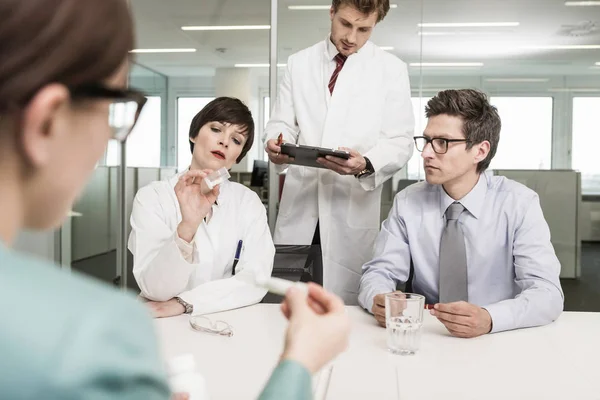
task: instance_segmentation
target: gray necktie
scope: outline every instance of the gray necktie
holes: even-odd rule
[[[468,301],[467,282],[467,262],[464,235],[458,222],[458,218],[464,210],[463,205],[455,202],[449,206],[445,213],[447,222],[441,238],[440,253],[439,296],[439,302],[444,303],[459,301]]]

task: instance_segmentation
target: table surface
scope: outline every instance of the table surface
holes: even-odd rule
[[[349,348],[316,376],[312,384],[316,399],[390,399],[399,400],[452,399],[562,399],[600,399],[600,313],[585,313],[565,312],[553,323],[547,326],[499,333],[471,339],[461,339],[450,336],[441,323],[427,313],[423,324],[420,350],[416,355],[408,356],[393,355],[387,351],[385,329],[378,326],[373,317],[358,307],[346,307],[353,323]],[[277,305],[260,304],[249,307],[210,315],[211,320],[224,320],[234,328],[233,337],[216,336],[195,331],[189,326],[189,316],[183,316],[154,320],[165,359],[184,353],[194,353],[200,371],[206,379],[211,400],[230,399],[256,399],[278,361],[283,345],[286,322]]]

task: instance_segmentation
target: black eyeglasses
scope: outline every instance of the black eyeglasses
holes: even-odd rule
[[[107,99],[112,101],[109,107],[109,114],[108,121],[109,125],[112,130],[112,138],[121,141],[125,141],[135,125],[143,107],[147,100],[143,93],[134,89],[126,89],[122,90],[109,88],[99,84],[94,84],[70,88],[71,95],[73,99],[82,99],[86,98],[101,99]]]
[[[435,153],[440,154],[445,154],[448,150],[448,143],[461,142],[470,143],[470,141],[466,139],[457,139],[435,138],[431,138],[424,136],[416,136],[413,138],[416,147],[419,152],[422,152],[427,144],[431,143],[433,149]]]

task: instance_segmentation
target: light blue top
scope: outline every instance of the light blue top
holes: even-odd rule
[[[160,360],[151,319],[145,308],[134,299],[112,288],[75,274],[67,274],[57,266],[14,253],[0,245],[0,358],[0,399],[27,399],[62,400],[75,399],[98,400],[102,399],[123,400],[168,400],[170,394]]]
[[[459,201],[465,208],[458,221],[464,233],[467,257],[468,279],[468,302],[487,308],[492,318],[492,332],[549,324],[562,313],[564,299],[559,279],[560,265],[550,241],[550,232],[542,212],[537,194],[523,184],[489,173],[481,174],[475,187]],[[425,295],[428,303],[438,303],[439,273],[439,249],[442,232],[446,224],[445,211],[454,200],[440,186],[421,182],[410,186],[396,195],[392,209],[377,238],[373,259],[363,266],[358,303],[371,312],[374,295],[394,291],[397,284],[408,281],[411,258],[414,264],[413,291]]]
[[[312,399],[312,391],[311,376],[308,370],[300,364],[294,361],[286,360],[280,363],[275,370],[258,400],[308,400]]]
[[[69,275],[55,265],[15,253],[0,244],[0,399],[89,400],[169,400],[170,393],[159,356],[152,321],[145,307],[133,298],[105,285],[74,273]],[[259,400],[308,400],[312,396],[311,376],[305,368],[296,362],[284,361],[278,365]]]

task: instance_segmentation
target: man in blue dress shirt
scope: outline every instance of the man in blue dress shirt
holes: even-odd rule
[[[550,241],[550,232],[542,212],[537,194],[520,183],[486,172],[498,146],[501,124],[497,109],[490,105],[485,94],[474,90],[446,90],[431,99],[426,106],[427,125],[423,135],[415,138],[416,148],[422,152],[426,181],[414,184],[397,194],[393,207],[377,238],[373,259],[364,265],[358,302],[374,315],[380,325],[385,326],[385,294],[395,291],[398,284],[407,282],[412,271],[412,291],[424,295],[428,304],[435,305],[431,313],[441,321],[452,335],[460,337],[474,337],[489,333],[548,324],[556,319],[563,310],[564,299],[559,280],[560,265]]]

